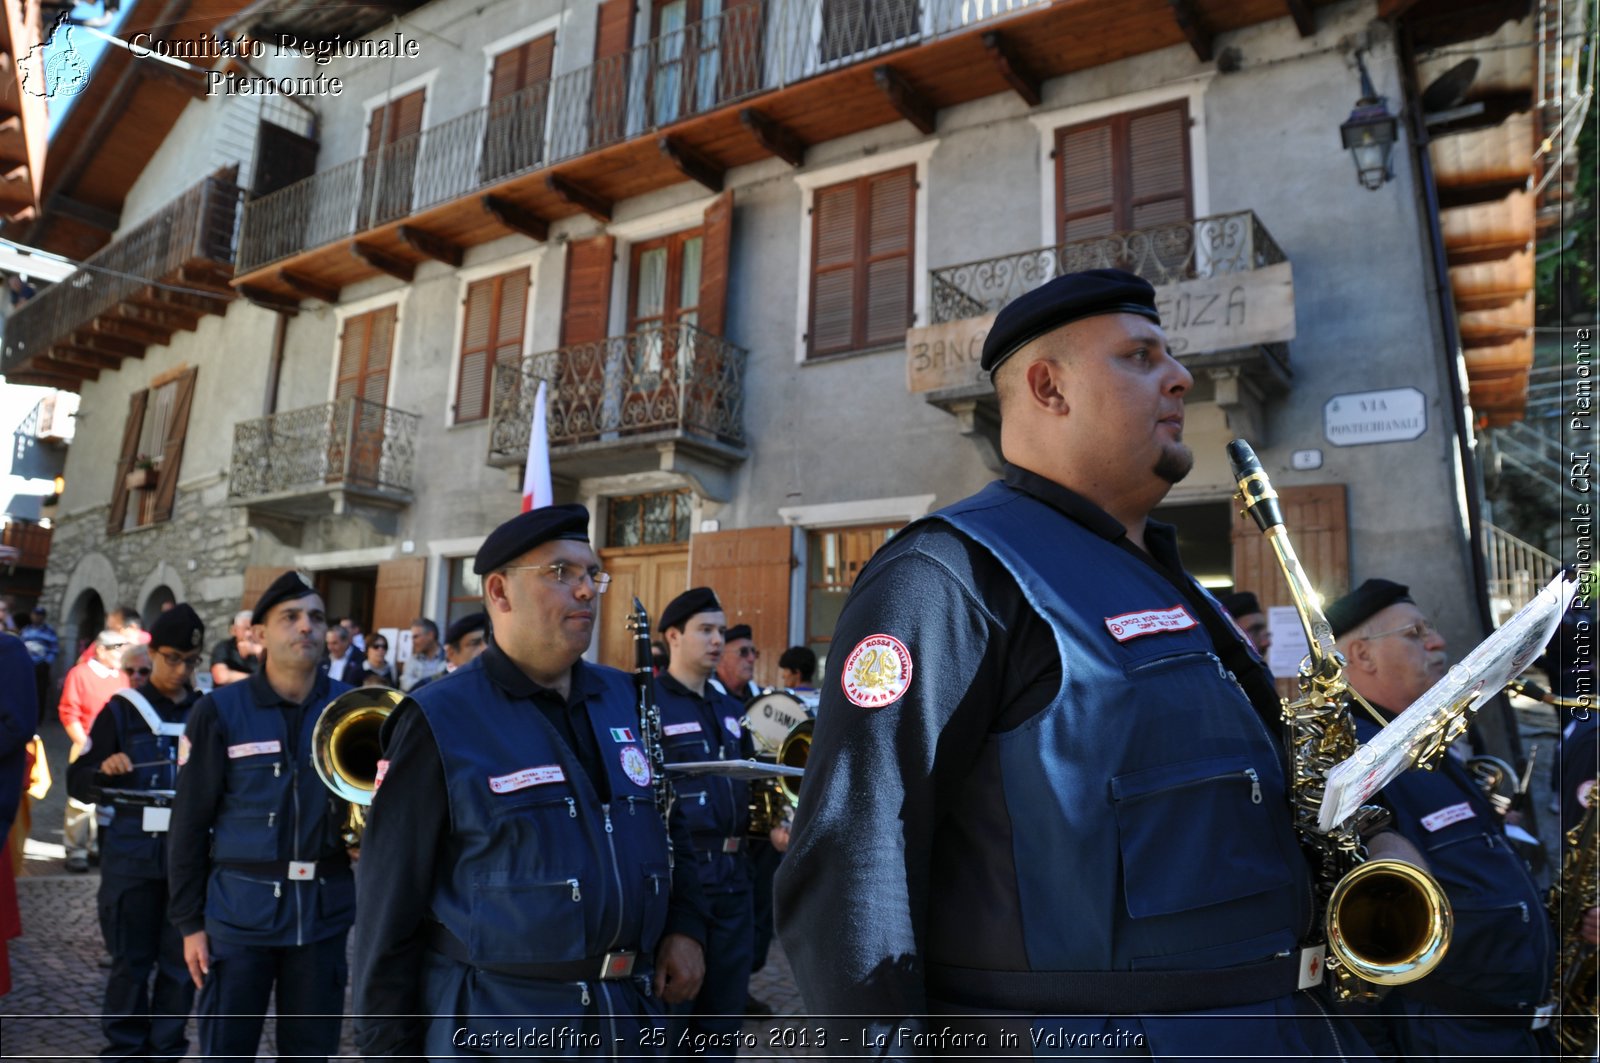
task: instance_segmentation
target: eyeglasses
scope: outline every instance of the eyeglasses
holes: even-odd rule
[[[1425,620],[1400,628],[1380,633],[1363,636],[1365,639],[1372,640],[1384,638],[1396,635],[1400,635],[1419,642],[1424,640],[1430,635],[1438,634],[1437,630],[1431,622]]]
[[[386,651],[388,647],[387,643],[381,642],[373,642],[368,644],[368,650],[381,650]]]
[[[184,667],[192,668],[198,666],[200,656],[198,652],[185,655],[160,650],[156,652],[169,667],[175,668]]]
[[[593,566],[583,569],[573,563],[562,561],[539,565],[506,565],[503,571],[522,569],[550,571],[557,582],[567,585],[580,585],[584,579],[588,579],[594,586],[597,594],[605,594],[612,580],[611,575],[600,570],[598,566]]]
[[[152,672],[152,666],[141,666],[139,667],[125,667],[121,670],[129,676],[138,675],[142,677],[149,677]]]
[[[759,659],[760,653],[756,648],[749,646],[739,648],[737,652],[740,658]]]

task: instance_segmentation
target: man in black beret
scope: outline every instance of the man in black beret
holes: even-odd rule
[[[343,1010],[346,940],[356,907],[352,858],[340,836],[349,806],[324,786],[313,766],[315,723],[332,698],[352,688],[329,678],[321,668],[327,623],[322,598],[293,570],[276,579],[254,604],[252,639],[262,646],[262,669],[247,680],[220,687],[196,702],[188,725],[171,824],[168,862],[172,920],[183,935],[183,958],[199,993],[196,1010],[201,1055],[208,1057],[254,1058],[270,1003],[276,1007],[276,1049],[282,1057],[324,1058],[337,1053]]]
[[[363,838],[363,893],[354,958],[355,1037],[363,1055],[454,1056],[463,1048],[493,1046],[515,1014],[519,1036],[534,1039],[549,1054],[651,1054],[665,1049],[660,1006],[693,998],[703,974],[704,915],[688,836],[679,828],[671,839],[656,804],[634,682],[627,673],[586,663],[601,595],[610,583],[587,539],[588,512],[580,505],[537,508],[507,521],[488,536],[474,561],[495,638],[476,659],[420,688],[385,721],[384,767]],[[604,612],[607,623],[623,623],[629,602]],[[669,878],[670,852],[676,852],[678,872]]]
[[[845,1024],[853,1043],[880,1034],[892,1046],[934,1013],[1047,1015],[1051,1035],[1114,1045],[1134,1034],[1152,1057],[1359,1054],[1358,1037],[1298,990],[1310,881],[1291,826],[1271,677],[1209,595],[1183,570],[1174,530],[1150,514],[1194,463],[1184,439],[1184,399],[1194,381],[1162,333],[1152,285],[1119,269],[1062,275],[1000,310],[984,344],[981,365],[993,375],[1006,465],[1003,479],[895,534],[858,575],[835,628],[794,835],[776,883],[779,933],[811,1014],[873,1016]],[[1028,1043],[1031,1025],[1023,1019],[1011,1033]]]
[[[181,602],[161,614],[150,628],[150,673],[148,679],[113,696],[93,721],[83,752],[68,770],[67,789],[76,800],[115,808],[111,822],[101,830],[101,881],[98,901],[101,930],[112,960],[103,1002],[101,1024],[108,1045],[102,1055],[113,1058],[179,1059],[188,1051],[185,1027],[196,991],[184,963],[182,938],[168,917],[167,832],[184,726],[198,697],[191,682],[202,653],[204,625],[192,606]]]
[[[1393,812],[1395,829],[1427,854],[1429,869],[1444,889],[1454,914],[1454,931],[1443,961],[1426,979],[1393,988],[1363,1022],[1363,1033],[1380,1054],[1397,1058],[1552,1058],[1548,1030],[1536,1027],[1539,1006],[1547,1001],[1555,945],[1538,889],[1524,860],[1508,840],[1502,819],[1454,749],[1431,771],[1409,770],[1383,788],[1382,800]],[[1345,679],[1362,701],[1351,704],[1358,740],[1370,743],[1385,725],[1445,676],[1449,663],[1445,640],[1402,583],[1371,578],[1324,610],[1346,661]]]
[[[761,693],[761,688],[755,684],[753,677],[756,665],[760,655],[753,642],[753,632],[749,624],[739,624],[727,627],[722,656],[718,664],[716,673],[709,682],[723,692],[746,704]]]
[[[1222,596],[1219,600],[1225,610],[1248,638],[1262,659],[1266,660],[1272,641],[1272,637],[1269,622],[1255,594],[1246,590]]]

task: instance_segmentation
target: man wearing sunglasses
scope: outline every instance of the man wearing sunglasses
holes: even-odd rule
[[[99,904],[101,928],[112,962],[105,990],[101,1024],[107,1043],[104,1058],[181,1059],[189,1049],[184,1030],[195,992],[184,962],[182,938],[168,919],[167,836],[171,795],[176,785],[181,737],[191,708],[198,697],[191,683],[202,653],[204,626],[194,609],[185,602],[163,612],[151,627],[148,647],[131,647],[123,657],[130,688],[112,696],[94,721],[82,753],[68,770],[68,791],[76,799],[114,808],[113,818],[101,832],[102,865]]]
[[[745,623],[727,627],[722,655],[717,664],[716,672],[710,681],[712,685],[745,704],[761,694],[761,688],[753,682],[754,671],[760,656],[759,651],[754,645],[752,628]]]
[[[132,641],[116,626],[101,631],[81,660],[66,672],[58,705],[59,719],[72,743],[68,764],[75,762],[86,742],[94,720],[112,694],[129,685],[127,677],[121,670],[123,652]],[[87,873],[90,853],[97,846],[94,808],[68,795],[66,803],[63,836],[67,854],[65,866],[68,872]]]
[[[1394,828],[1423,852],[1453,909],[1454,930],[1446,958],[1428,978],[1392,989],[1363,1024],[1363,1034],[1380,1054],[1406,1058],[1536,1058],[1549,1052],[1547,1016],[1538,1010],[1547,1000],[1555,946],[1539,892],[1523,859],[1510,844],[1499,817],[1458,756],[1446,756],[1435,771],[1407,771],[1383,789],[1384,802],[1394,812]],[[1449,665],[1445,640],[1401,583],[1371,578],[1327,607],[1326,614],[1346,662],[1346,681],[1368,705],[1351,704],[1359,741],[1369,743],[1383,726],[1444,677]]]
[[[362,1055],[446,1058],[505,1045],[508,1032],[528,1054],[647,1056],[666,1052],[661,1006],[693,998],[703,976],[704,915],[687,832],[673,829],[678,871],[669,877],[669,840],[655,801],[631,676],[581,659],[592,641],[600,596],[610,583],[588,541],[589,513],[580,504],[531,509],[489,534],[475,558],[494,639],[474,661],[428,684],[395,710],[384,724],[384,763],[363,838],[362,885],[353,967],[356,1041]],[[621,624],[628,613],[626,599],[604,612],[606,623]]]

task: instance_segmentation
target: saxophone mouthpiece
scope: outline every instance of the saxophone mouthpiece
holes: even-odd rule
[[[1261,530],[1265,531],[1284,523],[1278,497],[1251,446],[1244,439],[1234,439],[1228,443],[1226,448],[1238,489],[1238,496]]]

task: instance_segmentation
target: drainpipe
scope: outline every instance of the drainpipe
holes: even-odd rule
[[[263,416],[271,416],[277,411],[281,374],[286,343],[287,326],[289,315],[281,310],[276,312],[273,338],[263,405]]]

